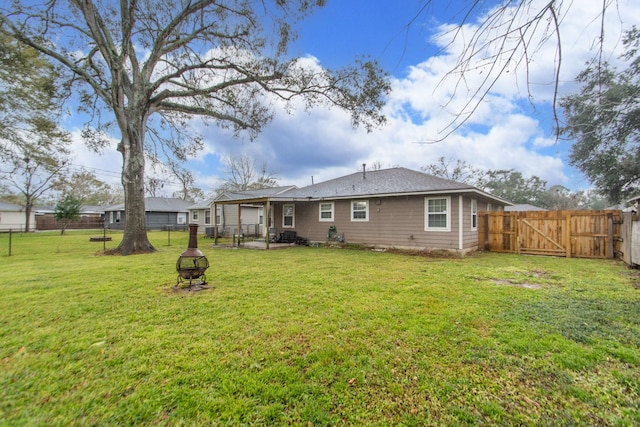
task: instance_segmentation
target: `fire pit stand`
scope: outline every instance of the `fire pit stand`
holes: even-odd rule
[[[176,271],[178,272],[177,281],[175,287],[177,287],[188,280],[189,284],[188,287],[190,291],[194,286],[201,287],[207,283],[205,272],[209,266],[209,262],[202,252],[197,248],[197,236],[198,224],[189,224],[189,232],[190,230],[188,249],[181,254],[176,263]]]

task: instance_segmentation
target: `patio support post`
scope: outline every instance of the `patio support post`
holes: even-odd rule
[[[242,233],[241,232],[241,205],[239,202],[237,206],[238,207],[237,220],[237,247],[240,247],[240,237]]]
[[[264,214],[265,220],[266,234],[265,239],[266,245],[266,249],[269,250],[270,244],[270,200],[267,199],[266,203],[265,204],[265,216]]]
[[[213,204],[213,231],[214,243],[216,246],[218,242],[217,213],[217,206],[215,202]]]

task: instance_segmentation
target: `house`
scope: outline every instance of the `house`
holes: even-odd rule
[[[211,203],[211,207],[216,213],[215,217],[218,228],[218,234],[222,236],[226,235],[229,236],[238,231],[238,223],[240,223],[240,228],[245,236],[264,236],[266,231],[264,224],[264,203],[237,203],[236,201],[248,198],[261,200],[267,197],[275,197],[296,188],[295,186],[277,187],[235,192],[223,192]],[[230,204],[226,203],[230,201],[234,202]]]
[[[405,168],[392,168],[381,170],[360,172],[301,188],[294,188],[275,194],[257,195],[246,192],[231,194],[225,199],[217,199],[215,204],[250,204],[263,206],[267,224],[274,228],[276,236],[298,236],[313,242],[324,242],[331,238],[337,238],[346,242],[381,247],[440,250],[467,252],[478,248],[478,211],[501,210],[510,203],[472,186]]]
[[[189,208],[193,203],[182,199],[172,198],[151,197],[145,199],[146,221],[146,227],[150,230],[161,230],[169,228],[174,229],[187,229],[189,220]],[[125,224],[125,208],[124,203],[103,208],[105,211],[105,228],[114,229],[124,229]]]
[[[24,231],[26,224],[26,218],[25,209],[21,206],[0,201],[0,231],[7,231],[11,230],[16,231]],[[29,224],[29,231],[35,231],[36,222],[35,217],[35,213],[33,210],[30,215]]]

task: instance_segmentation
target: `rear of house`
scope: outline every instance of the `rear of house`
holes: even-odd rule
[[[471,186],[404,168],[389,169],[356,173],[298,189],[293,189],[267,197],[253,197],[248,194],[239,194],[220,203],[263,203],[269,225],[276,236],[286,235],[288,240],[293,235],[314,242],[323,242],[336,238],[344,242],[375,246],[418,249],[468,251],[478,249],[478,212],[486,210],[501,210],[509,203]]]
[[[313,241],[322,242],[336,238],[342,241],[374,246],[419,249],[440,249],[466,252],[478,248],[478,211],[490,208],[497,208],[496,204],[475,194],[469,195],[456,194],[452,195],[411,195],[329,200],[310,202],[294,201],[290,203],[274,203],[274,225],[278,233],[286,231],[295,231],[297,235]]]

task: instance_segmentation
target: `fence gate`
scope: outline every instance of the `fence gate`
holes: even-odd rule
[[[479,236],[487,251],[571,257],[612,258],[619,249],[621,216],[620,211],[528,211],[524,212],[481,212]]]

